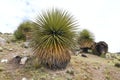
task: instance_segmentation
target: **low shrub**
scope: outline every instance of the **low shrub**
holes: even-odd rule
[[[26,40],[26,37],[27,33],[31,32],[32,31],[33,23],[29,21],[24,21],[26,22],[21,23],[18,27],[16,31],[14,33],[15,38],[18,40]]]

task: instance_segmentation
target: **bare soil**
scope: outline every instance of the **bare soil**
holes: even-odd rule
[[[55,71],[47,69],[43,67],[36,69],[30,65],[28,63],[27,67],[24,65],[14,64],[7,62],[9,63],[1,63],[0,61],[0,80],[22,80],[23,77],[27,78],[27,80],[120,80],[120,68],[115,67],[114,65],[109,62],[111,62],[113,61],[105,58],[103,58],[90,54],[86,54],[87,56],[87,58],[83,57],[82,58],[80,53],[79,55],[75,56],[76,55],[71,55],[71,60],[66,69],[62,70],[57,70]],[[23,48],[21,45],[24,43],[22,42],[20,43],[16,42],[14,43],[7,43],[3,48],[3,52],[0,52],[0,60],[4,59],[8,59],[9,62],[14,56],[19,55],[24,56],[28,56],[32,55],[32,52],[30,48]],[[13,50],[10,50],[11,49]]]

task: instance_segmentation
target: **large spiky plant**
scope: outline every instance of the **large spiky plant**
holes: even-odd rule
[[[89,30],[85,29],[84,29],[79,33],[78,38],[78,44],[79,44],[81,49],[83,49],[83,52],[88,52],[88,49],[91,48],[91,47],[94,42],[94,37],[93,32],[92,34]]]
[[[35,22],[36,26],[33,33],[33,38],[32,43],[34,55],[38,57],[41,63],[42,64],[46,65],[48,68],[53,69],[60,69],[65,68],[70,61],[71,58],[69,52],[72,47],[74,47],[74,39],[73,39],[75,35],[76,24],[74,18],[66,11],[61,10],[57,9],[53,9],[42,13],[43,14],[38,14],[36,18],[35,19],[34,24]]]

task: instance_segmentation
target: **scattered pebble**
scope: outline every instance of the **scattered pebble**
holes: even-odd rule
[[[24,42],[24,48],[28,48],[29,46],[29,42]]]
[[[68,70],[65,72],[71,75],[74,75],[74,71],[70,69],[71,70]]]
[[[21,60],[20,64],[25,64],[28,59],[28,57],[23,57]]]
[[[11,61],[12,63],[19,64],[21,60],[22,57],[20,56],[14,56],[12,60]]]
[[[75,54],[76,56],[79,55],[80,51],[76,51]]]
[[[101,67],[97,66],[92,67],[97,70],[100,69],[100,68]]]
[[[87,55],[83,54],[80,55],[83,57],[87,57]]]
[[[10,47],[9,51],[13,51],[12,47],[11,49]]]
[[[7,63],[9,61],[7,59],[3,59],[2,58],[1,63]]]
[[[23,77],[22,80],[27,80],[27,78]]]

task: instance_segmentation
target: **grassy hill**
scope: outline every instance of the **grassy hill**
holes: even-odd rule
[[[31,65],[27,63],[26,65],[18,65],[14,64],[7,62],[9,63],[4,63],[0,62],[0,80],[120,80],[120,68],[114,66],[114,65],[116,62],[120,63],[120,61],[115,59],[108,59],[100,57],[90,54],[86,54],[87,56],[86,58],[81,56],[81,54],[77,55],[71,55],[71,60],[69,64],[66,69],[62,70],[55,70],[57,71],[46,69],[45,67],[41,66],[41,67],[37,69]],[[25,56],[30,56],[32,53],[30,48],[25,48],[21,45],[23,45],[23,42],[11,42],[10,37],[12,36],[10,35],[11,36],[7,36],[10,39],[8,39],[10,42],[6,43],[3,47],[2,45],[3,51],[0,52],[0,60],[4,59],[8,59],[9,62],[13,57],[14,56],[18,55]],[[4,36],[0,36],[6,39]]]

